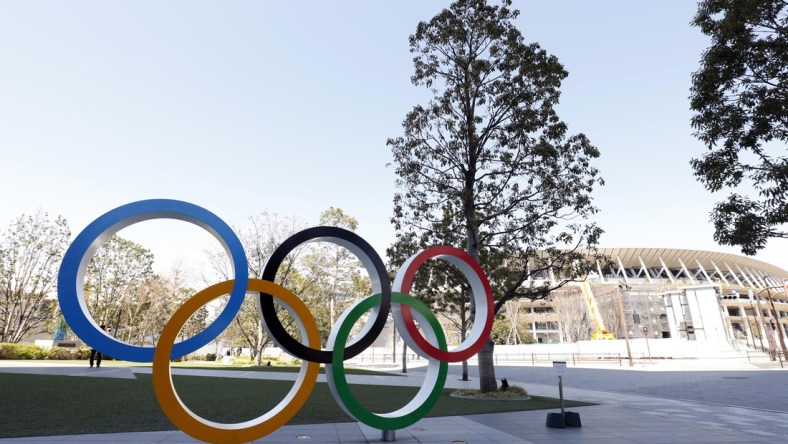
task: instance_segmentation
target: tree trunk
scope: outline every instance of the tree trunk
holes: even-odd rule
[[[498,389],[495,373],[493,356],[494,346],[492,339],[488,339],[486,343],[478,353],[478,365],[480,384],[480,392],[485,393],[492,392]]]
[[[407,345],[403,339],[402,363],[402,373],[407,373]]]
[[[261,366],[262,351],[264,347],[263,338],[263,329],[261,325],[258,330],[257,339],[257,343],[253,350],[256,355],[255,358],[255,366]]]
[[[460,333],[460,339],[463,343],[467,337],[468,323],[467,316],[467,312],[463,303],[460,312],[460,320],[461,324]],[[462,363],[462,381],[469,381],[468,372],[468,363],[465,359]],[[471,297],[471,302],[473,305],[473,300]]]
[[[396,341],[397,333],[396,335],[396,330],[394,326],[394,322],[392,317],[392,324],[391,322],[392,328],[392,363],[396,365],[396,348],[397,346]]]

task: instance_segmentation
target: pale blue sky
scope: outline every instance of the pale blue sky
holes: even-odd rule
[[[170,198],[186,200],[205,207],[233,224],[265,210],[315,224],[321,212],[333,205],[360,219],[359,231],[382,255],[394,236],[389,220],[395,180],[385,139],[401,134],[401,119],[414,104],[426,102],[427,93],[409,83],[412,67],[407,41],[419,20],[427,20],[450,2],[398,1],[394,2],[118,2],[59,2],[21,1],[0,3],[0,180],[3,191],[0,224],[4,229],[14,217],[40,209],[67,217],[75,235],[94,218],[118,205],[145,198]],[[714,200],[693,177],[687,161],[705,150],[691,135],[688,101],[690,77],[707,42],[697,29],[688,26],[696,7],[693,1],[638,2],[622,1],[514,1],[522,13],[517,24],[528,41],[537,41],[564,64],[570,74],[563,87],[559,113],[573,132],[585,132],[603,154],[597,163],[607,183],[594,196],[603,213],[597,219],[606,231],[601,246],[669,247],[738,252],[715,244],[707,217]],[[211,238],[181,222],[146,222],[128,234],[166,260],[191,257]],[[758,258],[788,269],[785,241],[773,241]]]

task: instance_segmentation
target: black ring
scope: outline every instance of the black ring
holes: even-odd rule
[[[261,279],[273,282],[280,266],[290,252],[303,243],[314,241],[330,242],[344,247],[354,253],[362,262],[370,275],[374,293],[381,293],[381,304],[376,318],[369,328],[369,319],[365,325],[366,333],[352,343],[345,350],[343,359],[347,360],[358,355],[371,345],[379,335],[384,327],[391,309],[391,288],[388,273],[382,260],[375,250],[362,238],[353,232],[336,227],[322,226],[306,229],[291,236],[276,249],[266,264]],[[311,362],[332,363],[332,350],[317,350],[302,344],[291,336],[285,329],[276,315],[273,296],[259,292],[260,309],[266,328],[273,339],[282,349],[296,357]],[[371,275],[370,266],[374,269],[376,276]],[[377,283],[380,288],[375,288]]]

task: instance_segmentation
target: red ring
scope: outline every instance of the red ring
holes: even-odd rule
[[[450,256],[461,260],[469,265],[473,269],[483,286],[488,308],[486,318],[480,334],[474,343],[464,350],[454,351],[443,351],[430,344],[421,334],[415,324],[410,308],[406,305],[401,305],[402,318],[408,333],[416,344],[423,352],[436,359],[446,362],[460,362],[468,359],[477,353],[484,345],[489,337],[494,318],[494,304],[491,287],[485,273],[478,263],[466,252],[450,246],[433,246],[419,253],[411,258],[402,278],[399,289],[395,288],[399,279],[395,279],[395,285],[393,291],[409,294],[413,280],[418,269],[426,261],[433,258],[439,259],[443,256]]]

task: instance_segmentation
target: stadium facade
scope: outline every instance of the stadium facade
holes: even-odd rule
[[[698,250],[660,248],[605,248],[597,251],[609,259],[605,265],[599,261],[596,272],[587,276],[584,283],[570,284],[554,292],[545,300],[513,302],[507,309],[510,316],[518,316],[532,337],[539,343],[561,343],[602,337],[603,331],[608,339],[628,337],[657,339],[672,338],[733,344],[763,349],[783,348],[783,343],[788,341],[788,300],[784,283],[788,278],[788,271],[755,259],[739,255]],[[588,331],[577,333],[577,322],[582,323]],[[580,315],[570,307],[585,306]],[[569,300],[569,304],[560,302],[565,298]]]

